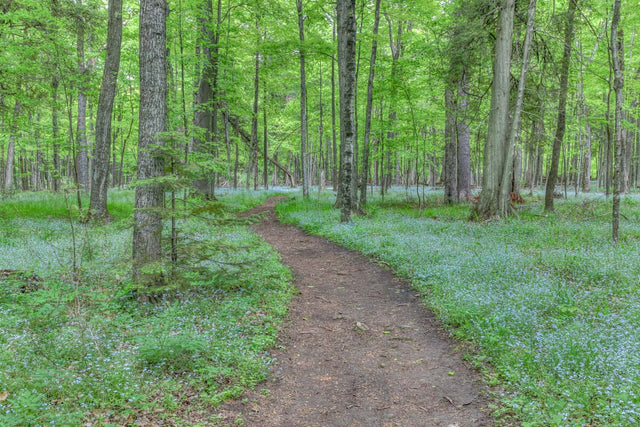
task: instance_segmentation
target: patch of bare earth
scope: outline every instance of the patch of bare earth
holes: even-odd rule
[[[487,413],[481,377],[467,365],[454,350],[452,343],[433,316],[421,303],[407,283],[359,254],[344,249],[321,238],[307,235],[295,227],[279,223],[272,212],[277,200],[271,199],[250,213],[265,212],[265,219],[254,226],[255,231],[280,252],[283,260],[293,272],[299,293],[293,301],[288,319],[281,334],[279,349],[274,352],[277,361],[272,370],[273,378],[242,401],[227,404],[220,413],[225,423],[232,423],[240,417],[249,426],[486,426],[493,424]]]

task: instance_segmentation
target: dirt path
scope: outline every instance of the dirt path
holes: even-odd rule
[[[282,259],[294,272],[295,284],[300,293],[294,300],[275,355],[278,361],[273,370],[273,379],[261,386],[269,392],[253,392],[246,401],[229,404],[221,414],[231,425],[238,416],[249,426],[485,426],[493,425],[486,412],[479,375],[467,367],[453,349],[450,341],[430,312],[425,309],[408,285],[388,271],[354,252],[348,251],[319,237],[311,236],[292,226],[279,223],[272,212],[277,200],[271,199],[250,213],[266,212],[265,220],[254,226],[255,231],[282,254]]]

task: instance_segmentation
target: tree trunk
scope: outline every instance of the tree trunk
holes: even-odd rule
[[[569,0],[568,10],[565,25],[564,50],[560,73],[560,81],[557,126],[553,144],[552,156],[551,163],[547,180],[545,194],[545,211],[553,211],[554,207],[554,198],[553,196],[558,176],[558,170],[560,157],[560,153],[566,127],[566,109],[569,69],[573,39],[574,16],[578,0]]]
[[[457,180],[457,154],[456,133],[454,95],[451,87],[445,88],[445,109],[446,113],[445,131],[444,176],[444,196],[445,204],[452,205],[458,201]]]
[[[586,103],[584,91],[584,72],[585,66],[582,56],[582,52],[580,52],[581,58],[580,62],[581,66],[580,71],[580,78],[578,84],[578,94],[581,118],[585,120],[584,129],[584,136],[582,140],[582,150],[583,154],[582,158],[581,173],[582,180],[581,185],[582,192],[590,192],[591,188],[590,180],[591,176],[591,165],[592,157],[591,153],[592,147],[592,142],[591,127],[588,108]],[[589,65],[594,59],[597,49],[599,43],[596,43],[589,59],[586,64]],[[582,45],[580,44],[580,50],[582,49]]]
[[[18,129],[18,125],[17,123],[18,117],[21,111],[21,104],[16,99],[14,107],[10,132],[9,142],[7,150],[7,156],[5,166],[4,189],[5,192],[10,192],[13,188],[13,177],[15,157],[15,146]]]
[[[615,0],[611,28],[611,39],[612,59],[614,70],[614,88],[616,97],[615,112],[615,155],[614,178],[614,190],[612,220],[612,237],[614,242],[618,241],[619,235],[620,199],[623,182],[623,144],[622,135],[623,131],[622,124],[622,119],[624,100],[623,90],[624,86],[624,67],[623,63],[624,53],[623,54],[624,39],[622,31],[618,27],[620,19],[621,0]]]
[[[164,185],[157,179],[164,174],[164,162],[162,153],[160,148],[163,144],[160,133],[166,131],[167,103],[166,19],[168,8],[166,0],[140,0],[140,47],[139,51],[140,73],[139,141],[138,152],[138,176],[139,184],[136,188],[133,240],[133,278],[145,285],[148,291],[153,292],[153,286],[165,283],[160,264],[161,258],[162,210],[164,198]]]
[[[520,123],[523,106],[527,71],[532,39],[536,7],[536,0],[530,0],[527,22],[527,26],[523,51],[521,70],[515,107],[508,138],[505,156],[505,161],[501,181],[501,188],[499,204],[501,213],[501,216],[506,216],[510,212],[511,206],[511,199],[510,194],[514,186],[511,184],[512,180],[519,180],[519,172],[514,167],[514,152],[520,131]]]
[[[109,213],[107,207],[107,198],[111,144],[111,122],[114,102],[117,85],[117,76],[119,71],[122,34],[122,0],[109,0],[109,17],[107,41],[107,49],[99,98],[96,122],[96,138],[94,154],[94,161],[90,200],[90,210],[93,216],[101,221],[109,218]]]
[[[309,195],[309,182],[310,180],[308,166],[307,139],[307,127],[306,104],[307,99],[306,88],[305,54],[304,51],[304,18],[302,6],[302,0],[296,0],[297,7],[299,31],[300,43],[300,82],[301,90],[300,94],[301,138],[301,167],[302,175],[303,197],[308,199]]]
[[[338,161],[337,138],[336,113],[335,68],[335,57],[332,57],[331,66],[331,103],[332,125],[332,166],[331,179],[334,192],[339,190],[339,181],[338,177],[339,173]],[[335,45],[336,37],[336,29],[335,20],[332,21],[333,44]]]
[[[460,79],[458,90],[456,108],[456,115],[457,167],[456,186],[457,193],[456,198],[458,201],[464,199],[469,199],[471,195],[471,167],[470,160],[471,156],[470,147],[470,127],[466,115],[469,104],[469,83],[466,70],[463,69],[462,75]]]
[[[360,200],[360,204],[363,208],[367,202],[367,187],[369,168],[370,138],[372,116],[373,88],[377,48],[377,39],[380,17],[380,10],[381,0],[376,0],[374,25],[373,32],[372,48],[371,52],[366,106],[363,150],[362,157],[362,167]]]
[[[197,108],[195,116],[195,125],[203,130],[202,136],[194,138],[194,151],[205,157],[215,156],[214,141],[217,137],[217,114],[218,110],[217,99],[217,91],[219,26],[221,19],[221,4],[218,0],[217,13],[217,18],[214,22],[213,5],[212,0],[206,0],[202,6],[202,16],[200,20],[200,43],[204,62],[199,82],[197,96]],[[194,187],[208,199],[214,198],[215,172],[212,168],[201,167],[201,176],[194,181]]]
[[[479,200],[473,214],[480,219],[487,219],[504,216],[504,210],[500,203],[501,197],[501,186],[508,141],[509,123],[510,73],[513,26],[515,6],[515,0],[502,0],[496,40],[493,68],[493,80],[487,139],[484,150],[483,179],[482,189]]]
[[[264,189],[268,191],[268,142],[267,119],[267,92],[266,81],[263,81],[263,181]]]
[[[386,152],[387,162],[387,172],[382,186],[390,187],[393,181],[393,174],[391,164],[391,151],[389,146],[393,144],[392,140],[396,137],[394,130],[397,114],[395,107],[398,86],[397,75],[398,61],[402,52],[402,35],[403,27],[401,22],[398,23],[397,35],[394,41],[392,23],[390,17],[384,14],[388,24],[390,47],[392,55],[391,74],[391,87],[390,102],[387,129],[387,138],[389,141]]]
[[[259,45],[260,41],[259,28],[259,20],[256,24],[256,29],[258,33],[257,43],[255,57],[254,88],[254,94],[252,116],[250,154],[250,166],[249,164],[250,173],[253,177],[253,187],[256,191],[258,187],[258,119],[259,97],[259,76],[260,58]]]
[[[58,112],[58,95],[59,81],[57,75],[57,67],[54,67],[52,82],[52,128],[53,150],[53,168],[52,172],[53,190],[55,192],[59,191],[60,187],[60,176],[59,135]]]
[[[354,106],[356,85],[355,75],[356,35],[355,0],[338,0],[337,13],[338,52],[340,107],[341,175],[341,199],[340,203],[341,209],[341,222],[349,222],[355,203],[352,199],[353,191],[353,181],[352,177],[353,169],[353,147],[355,136]]]
[[[89,186],[89,170],[88,143],[86,125],[87,97],[85,93],[88,75],[85,60],[85,37],[84,24],[81,19],[78,19],[77,50],[78,60],[78,70],[80,77],[80,85],[78,95],[77,136],[78,157],[77,160],[77,181],[80,188],[86,190]],[[82,0],[79,0],[79,4],[82,5]]]

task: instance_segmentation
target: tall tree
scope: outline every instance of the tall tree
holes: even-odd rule
[[[122,0],[109,0],[109,14],[106,56],[98,104],[96,123],[94,159],[92,171],[92,181],[90,197],[90,212],[97,220],[105,220],[109,218],[109,213],[107,207],[107,196],[111,147],[111,121],[117,85],[117,77],[120,65],[122,34]]]
[[[307,100],[306,83],[305,55],[304,42],[304,20],[302,0],[297,0],[297,7],[300,47],[299,51],[300,55],[300,115],[301,137],[301,162],[303,193],[303,197],[309,197],[310,176],[309,175],[308,160],[307,145],[308,141],[307,130],[307,119],[306,104]]]
[[[7,154],[5,167],[4,186],[4,191],[9,192],[13,189],[13,177],[14,169],[16,140],[19,127],[17,122],[22,108],[20,103],[17,99],[14,105],[11,123],[9,142],[7,150]]]
[[[251,125],[251,130],[250,163],[248,168],[249,172],[248,175],[253,175],[253,187],[256,191],[258,187],[258,119],[259,97],[260,45],[260,41],[261,37],[260,32],[260,22],[256,20],[256,29],[257,35],[255,59],[254,88],[254,94]],[[247,181],[247,187],[249,187],[249,178]]]
[[[551,164],[549,168],[545,192],[545,211],[553,211],[554,207],[554,195],[555,187],[557,182],[561,148],[563,141],[566,128],[566,109],[568,86],[569,70],[572,48],[574,29],[574,18],[578,0],[569,0],[568,9],[565,24],[564,45],[564,49],[560,72],[560,82],[558,104],[557,126],[553,144]]]
[[[511,181],[519,179],[519,174],[514,166],[514,152],[520,130],[520,124],[524,100],[525,88],[529,57],[531,48],[536,7],[536,0],[530,0],[528,11],[527,26],[524,43],[520,77],[518,87],[517,95],[506,148],[507,150],[501,180],[501,191],[499,203],[501,211],[505,214],[509,212],[511,199],[510,194],[512,190]]]
[[[133,240],[133,275],[135,280],[144,284],[152,291],[153,285],[162,283],[164,279],[160,270],[156,264],[161,260],[162,209],[164,198],[164,185],[158,180],[164,173],[164,163],[162,149],[163,143],[161,133],[166,131],[167,107],[167,70],[166,41],[166,20],[168,9],[167,0],[141,0],[140,5],[139,65],[140,69],[140,93],[138,159],[137,173],[139,182],[135,194],[135,206]]]
[[[355,0],[338,0],[337,7],[337,28],[340,107],[340,141],[341,163],[340,190],[341,222],[349,222],[356,202],[353,198],[354,192],[352,186],[354,182],[352,178],[353,168],[353,149],[355,137],[355,120],[354,109],[356,85],[356,33]]]
[[[445,89],[445,107],[446,111],[445,134],[444,172],[443,170],[444,180],[444,195],[445,203],[449,205],[456,203],[458,199],[457,172],[457,154],[455,110],[454,95],[453,90],[450,86]]]
[[[502,0],[496,37],[493,65],[493,77],[491,103],[489,117],[487,140],[485,146],[484,155],[482,189],[479,199],[473,214],[480,219],[487,219],[495,217],[503,217],[506,213],[500,203],[501,184],[508,140],[509,126],[510,74],[513,27],[515,8],[515,0]]]
[[[469,78],[467,69],[464,67],[458,85],[456,108],[456,128],[457,150],[456,154],[457,160],[457,174],[456,178],[457,188],[457,200],[468,199],[471,195],[471,162],[470,138],[471,132],[467,116],[467,112],[469,105]]]
[[[217,13],[217,18],[214,22],[213,5],[212,0],[206,0],[201,4],[200,30],[198,42],[202,53],[202,71],[199,77],[198,90],[196,98],[196,104],[195,125],[200,128],[194,139],[194,151],[198,153],[198,157],[205,159],[213,155],[213,142],[217,135],[217,113],[218,109],[217,96],[218,59],[219,45],[219,27],[221,20],[221,2],[218,0]],[[208,198],[213,198],[215,182],[212,168],[200,166],[201,176],[194,183],[194,187]],[[200,165],[209,163],[203,160]]]
[[[362,158],[362,167],[360,200],[360,204],[363,208],[367,202],[367,186],[369,170],[370,136],[371,130],[373,95],[373,88],[377,50],[377,38],[379,26],[381,0],[376,0],[373,34],[372,47],[369,68],[369,74],[367,90],[367,94],[365,118],[364,138]]]
[[[613,241],[618,241],[619,237],[620,197],[623,187],[623,132],[622,121],[624,98],[624,69],[623,60],[624,56],[623,49],[623,32],[619,29],[619,25],[621,10],[621,0],[615,0],[614,4],[611,28],[611,38],[610,42],[612,54],[612,60],[614,71],[614,89],[616,97],[615,112],[615,137],[614,190],[612,220],[612,235]]]
[[[76,172],[78,184],[82,189],[88,189],[89,183],[89,163],[86,112],[87,114],[87,93],[88,69],[85,56],[85,31],[86,23],[85,14],[83,8],[83,0],[78,0],[77,23],[77,59],[78,73],[80,77],[80,86],[78,91],[77,128],[76,134],[78,151],[77,166]]]

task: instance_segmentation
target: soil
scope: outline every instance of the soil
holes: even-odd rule
[[[469,367],[456,352],[455,344],[431,313],[425,308],[409,285],[391,272],[355,252],[346,250],[322,238],[308,235],[296,227],[278,222],[272,210],[280,198],[273,198],[249,213],[263,213],[265,218],[254,226],[254,230],[280,253],[283,261],[293,272],[298,293],[290,308],[290,313],[281,333],[279,345],[273,355],[277,361],[272,368],[272,378],[242,400],[227,404],[219,414],[226,423],[242,422],[249,426],[488,426],[493,424],[486,407],[485,388],[479,374]]]

